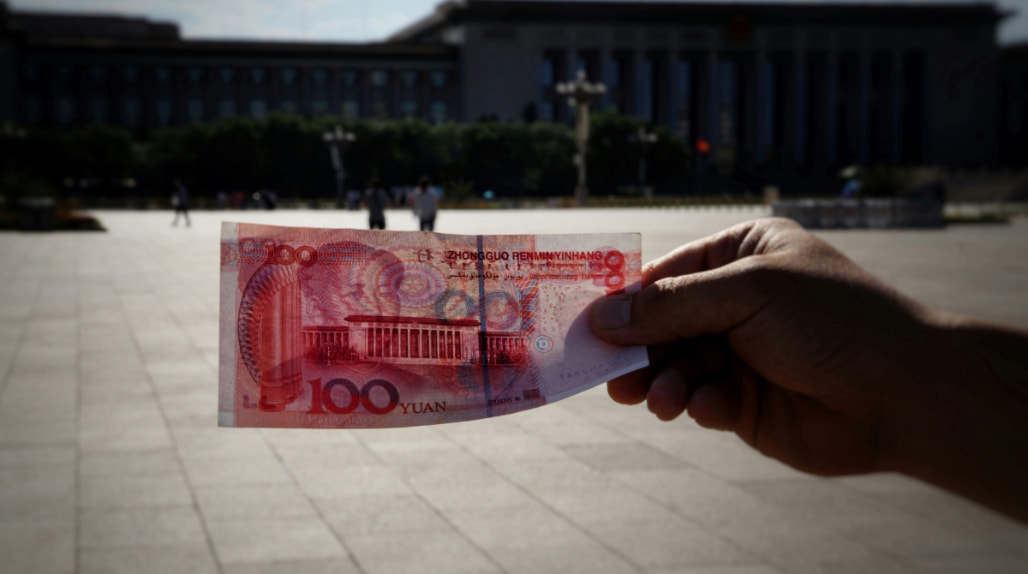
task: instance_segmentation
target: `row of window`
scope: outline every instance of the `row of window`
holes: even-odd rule
[[[314,86],[327,86],[330,81],[330,70],[323,68],[300,69],[292,67],[269,69],[262,67],[240,68],[228,66],[216,67],[191,66],[185,69],[185,78],[189,83],[198,84],[210,77],[216,82],[232,86],[240,77],[256,86],[277,81],[282,86],[293,86],[297,84],[302,73],[306,72]],[[394,75],[400,87],[417,88],[425,75],[432,88],[446,88],[451,80],[449,72],[444,70],[421,72],[414,70],[373,70],[341,69],[339,73],[339,81],[345,86],[357,86],[365,83],[377,87],[388,87]],[[135,85],[140,79],[140,67],[130,66],[108,68],[100,65],[91,65],[83,69],[85,80],[95,84],[105,84],[109,78]],[[75,67],[67,64],[53,66],[49,77],[59,83],[70,83],[75,76]],[[23,70],[23,79],[30,84],[38,82],[44,77],[39,63],[25,63]],[[158,83],[165,84],[171,82],[172,69],[168,67],[158,67],[153,70]]]
[[[112,119],[107,99],[97,98],[89,101],[86,107],[87,121],[101,123],[113,120],[132,126],[138,125],[141,119],[141,104],[139,99],[131,98],[120,101],[120,116]],[[220,118],[234,117],[243,112],[254,118],[265,118],[271,110],[268,100],[252,99],[245,103],[245,108],[240,109],[240,103],[233,99],[223,99],[216,102],[215,117]],[[78,119],[78,101],[72,97],[58,97],[53,99],[51,106],[54,120],[57,124],[70,124]],[[43,120],[44,111],[41,98],[26,95],[22,100],[23,116],[26,123],[35,124]],[[198,98],[188,99],[185,105],[185,119],[190,122],[199,122],[211,118],[206,101]],[[159,99],[155,102],[154,112],[160,125],[170,125],[173,114],[174,105],[171,99]],[[432,101],[428,110],[428,119],[435,124],[441,124],[447,121],[450,110],[446,101]],[[363,117],[360,102],[353,100],[343,100],[339,112],[345,119],[356,119]],[[399,116],[405,118],[421,117],[421,110],[418,101],[404,100],[399,103]],[[371,102],[368,117],[385,119],[392,116],[387,102],[379,100]],[[332,112],[327,100],[313,100],[309,112],[314,115],[326,115]],[[290,100],[281,100],[273,109],[291,113],[299,112],[297,102]]]

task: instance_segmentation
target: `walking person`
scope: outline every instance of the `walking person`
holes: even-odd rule
[[[419,220],[419,229],[422,231],[434,231],[434,226],[438,208],[436,195],[431,191],[431,182],[427,176],[423,176],[420,180],[416,190],[416,194],[414,198],[414,211]]]
[[[368,188],[365,193],[365,203],[369,211],[369,226],[371,230],[378,229],[384,230],[386,228],[385,215],[385,208],[391,203],[388,194],[382,187],[378,179],[374,177],[371,181]]]
[[[175,210],[175,216],[171,226],[177,226],[180,215],[184,216],[186,226],[190,228],[191,224],[188,212],[188,191],[184,184],[177,178],[174,182],[174,190],[172,196],[172,203]]]

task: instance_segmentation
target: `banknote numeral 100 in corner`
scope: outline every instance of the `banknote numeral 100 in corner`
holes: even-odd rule
[[[347,379],[339,378],[333,379],[322,385],[322,380],[319,378],[306,381],[311,388],[311,407],[308,414],[349,414],[361,406],[368,412],[381,415],[391,412],[399,403],[399,392],[395,385],[383,379],[376,379],[368,382],[359,388],[355,383]]]

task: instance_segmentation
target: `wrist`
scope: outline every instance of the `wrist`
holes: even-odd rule
[[[901,398],[893,407],[889,426],[892,432],[887,464],[894,469],[1024,520],[1028,519],[1028,501],[1022,493],[1028,472],[1021,463],[1028,454],[1028,434],[1025,421],[1028,417],[1028,372],[1024,358],[1028,356],[1028,334],[941,312],[929,312],[924,317],[927,345],[916,351],[924,359],[911,363],[920,366],[921,372],[911,374]]]

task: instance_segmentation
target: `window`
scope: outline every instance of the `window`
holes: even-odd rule
[[[622,68],[621,63],[618,59],[613,59],[608,62],[607,77],[607,83],[608,87],[615,88],[621,86]]]
[[[140,105],[139,100],[133,98],[125,100],[124,105],[124,113],[125,123],[131,126],[137,125],[139,121],[139,117]]]
[[[290,86],[294,84],[296,80],[297,73],[294,68],[286,68],[281,70],[280,74],[281,80],[284,85]]]
[[[135,84],[138,80],[138,68],[130,66],[122,69],[122,77],[126,83]]]
[[[290,113],[296,113],[297,109],[296,101],[286,100],[281,102],[280,107],[283,111]]]
[[[313,114],[318,115],[324,115],[328,113],[328,102],[323,99],[318,99],[311,102],[311,110]]]
[[[431,104],[431,119],[434,124],[439,125],[445,123],[447,119],[448,107],[446,102],[442,101],[436,101]]]
[[[27,63],[23,65],[22,73],[23,77],[26,82],[33,83],[39,80],[40,74],[40,66],[36,63]]]
[[[106,78],[106,70],[104,67],[95,65],[89,67],[89,77],[91,81],[95,84],[99,84],[104,82]]]
[[[345,119],[356,119],[360,117],[358,101],[352,100],[345,100],[342,105],[342,114]]]
[[[190,82],[194,84],[198,84],[202,80],[203,74],[203,70],[199,67],[192,67],[188,69],[188,75]]]
[[[42,104],[38,96],[31,95],[23,97],[22,106],[22,112],[25,123],[33,124],[39,122],[42,118]]]
[[[250,70],[250,77],[254,84],[262,84],[265,77],[265,70],[262,68],[254,68]]]
[[[401,80],[404,88],[414,88],[417,86],[418,76],[417,72],[413,71],[404,71],[401,75]]]
[[[431,80],[433,87],[437,88],[441,88],[445,87],[448,83],[449,79],[449,74],[445,71],[434,71],[431,75]]]
[[[69,123],[75,119],[75,103],[72,97],[57,97],[54,104],[56,119],[58,123]]]
[[[360,76],[358,71],[354,70],[344,70],[342,74],[343,83],[345,86],[352,87],[358,85],[359,80]]]
[[[262,119],[266,117],[267,113],[267,105],[265,101],[260,99],[250,100],[250,115],[255,118]]]
[[[201,122],[204,118],[204,102],[198,98],[194,98],[189,100],[187,108],[187,112],[190,122]]]
[[[222,118],[232,117],[236,115],[236,101],[229,99],[224,99],[219,102],[219,117]]]
[[[231,84],[233,80],[234,76],[234,69],[229,67],[223,67],[220,71],[221,80],[223,84]]]
[[[371,75],[371,82],[373,86],[380,87],[388,85],[388,72],[381,70],[374,70]]]
[[[539,119],[545,121],[554,121],[555,116],[554,111],[554,107],[553,103],[548,101],[543,101],[539,106]]]
[[[73,76],[73,70],[72,66],[68,65],[59,65],[54,68],[54,75],[57,81],[61,82],[66,83],[71,81]]]
[[[376,119],[386,119],[389,117],[389,113],[388,104],[384,101],[379,100],[372,103],[372,117]]]
[[[170,123],[172,111],[172,102],[168,99],[159,99],[156,104],[156,109],[158,120],[161,126],[166,126]]]
[[[156,74],[159,84],[168,84],[170,77],[170,70],[166,67],[161,67],[156,70]]]
[[[653,81],[654,65],[653,60],[649,58],[642,59],[639,81],[639,97],[638,116],[646,121],[652,121],[653,117]]]
[[[418,111],[418,102],[410,100],[405,100],[400,104],[401,113],[404,118],[412,118],[416,116]]]
[[[102,123],[106,121],[107,117],[107,103],[105,99],[100,98],[96,98],[91,101],[90,109],[91,121],[95,123]]]
[[[327,82],[327,77],[328,75],[326,69],[316,68],[311,71],[311,77],[313,81],[316,86],[324,86]]]
[[[540,85],[546,87],[554,85],[555,70],[553,61],[549,58],[545,58],[540,62],[539,73],[539,81]]]

